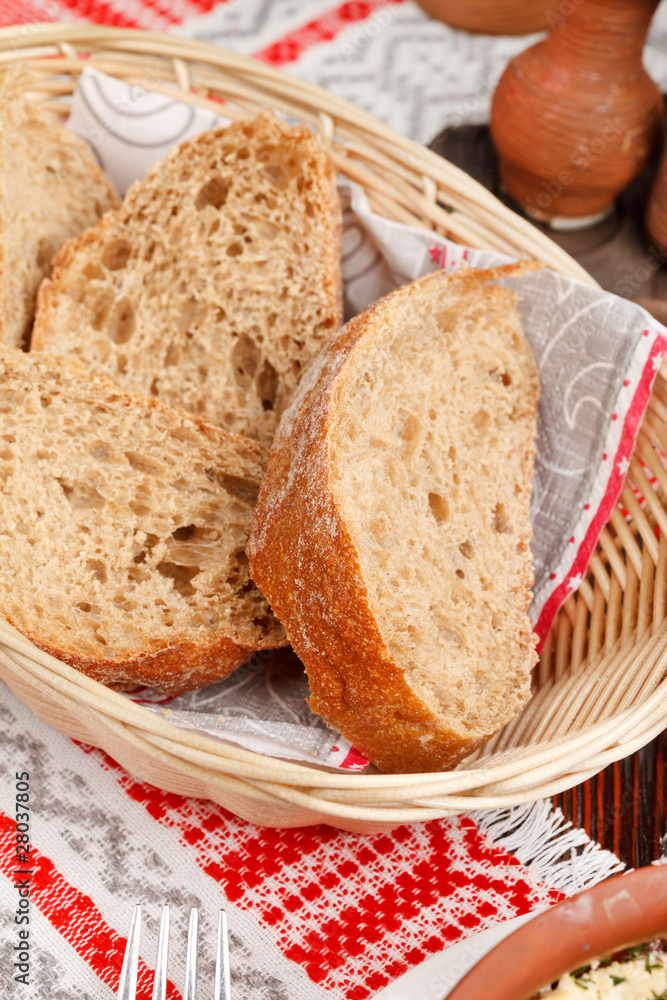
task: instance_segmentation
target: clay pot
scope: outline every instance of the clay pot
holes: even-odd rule
[[[667,145],[661,159],[653,184],[646,211],[646,227],[652,243],[662,256],[667,258]]]
[[[446,1000],[529,1000],[542,988],[565,974],[622,949],[667,936],[667,866],[652,866],[610,879],[589,890],[562,902],[529,922],[503,941],[477,964],[452,991]]]
[[[459,0],[417,0],[418,4],[429,14],[453,27],[468,31],[489,34],[519,35],[543,30],[550,26],[549,14],[552,18],[557,16],[558,0],[487,0],[469,0],[463,3]]]
[[[642,66],[642,52],[649,25],[659,0],[567,0],[569,15],[561,14],[549,37],[514,58],[500,80],[491,107],[491,133],[499,156],[501,181],[508,193],[533,217],[557,226],[561,218],[585,225],[602,217],[612,206],[615,198],[642,170],[656,143],[662,115],[662,101],[658,89]]]

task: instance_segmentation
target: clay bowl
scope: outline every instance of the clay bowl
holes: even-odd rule
[[[596,958],[603,958],[619,950],[667,936],[667,865],[646,867],[626,875],[619,875],[559,904],[527,923],[503,941],[477,964],[452,991],[446,1000],[529,1000],[543,987],[559,979],[561,975],[586,965]]]
[[[545,30],[549,25],[548,14],[556,15],[559,0],[470,0],[463,4],[458,0],[417,0],[418,4],[429,14],[453,27],[472,32],[491,34],[519,35]]]

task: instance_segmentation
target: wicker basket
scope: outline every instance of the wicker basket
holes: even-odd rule
[[[333,773],[260,755],[176,727],[40,651],[0,620],[0,675],[35,712],[65,734],[102,748],[133,774],[171,792],[211,799],[244,818],[269,826],[284,827],[326,822],[346,830],[373,831],[412,821],[428,820],[475,808],[507,806],[564,791],[650,741],[667,723],[667,475],[657,451],[667,452],[667,382],[659,375],[622,496],[630,521],[617,508],[603,532],[583,583],[558,615],[535,674],[535,695],[522,714],[454,772],[416,775],[368,775]],[[339,167],[364,186],[374,209],[385,216],[433,230],[475,247],[540,259],[556,270],[592,284],[592,279],[567,255],[461,171],[336,96],[275,71],[265,65],[206,44],[141,32],[72,25],[32,25],[0,30],[0,65],[24,60],[40,74],[33,97],[63,114],[81,68],[92,64],[104,72],[197,105],[219,109],[206,95],[225,98],[225,115],[241,118],[268,104],[318,126]],[[648,484],[646,468],[659,480],[657,492]],[[643,509],[637,501],[632,485],[649,500]]]

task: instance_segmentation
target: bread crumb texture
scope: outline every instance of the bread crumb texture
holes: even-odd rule
[[[24,91],[31,78],[25,71],[13,68],[3,73],[0,82],[0,324],[2,343],[20,348],[28,341],[34,316],[36,296],[40,282],[51,273],[51,263],[63,242],[94,225],[104,212],[118,207],[119,201],[111,185],[100,169],[88,145],[62,125],[55,116],[25,99]]]
[[[349,323],[309,372],[276,437],[255,517],[249,551],[253,576],[267,596],[307,669],[313,694],[310,705],[385,771],[419,771],[452,767],[517,714],[528,699],[530,671],[537,659],[528,613],[532,580],[529,510],[538,392],[538,374],[515,307],[515,294],[488,281],[522,271],[522,265],[489,271],[437,272],[392,293]]]
[[[205,420],[120,390],[106,380],[80,375],[60,359],[1,348],[0,353],[0,493],[4,517],[0,534],[0,614],[41,648],[111,686],[128,689],[144,683],[164,692],[203,686],[227,675],[254,649],[284,644],[284,632],[250,579],[245,548],[266,454],[260,445],[218,429]]]
[[[60,251],[53,279],[42,286],[32,348],[76,356],[91,373],[107,376],[118,385],[207,416],[220,427],[270,444],[280,415],[295,392],[302,373],[342,323],[342,283],[340,267],[341,212],[331,160],[305,125],[292,129],[267,111],[254,120],[212,130],[182,143],[130,189],[121,208]]]

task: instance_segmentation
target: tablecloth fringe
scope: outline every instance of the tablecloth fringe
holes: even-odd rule
[[[501,810],[477,811],[469,814],[480,830],[496,845],[512,853],[534,875],[568,896],[581,891],[626,868],[615,855],[592,840],[585,830],[574,827],[570,821],[566,821],[561,809],[553,807],[549,800],[541,800]]]

